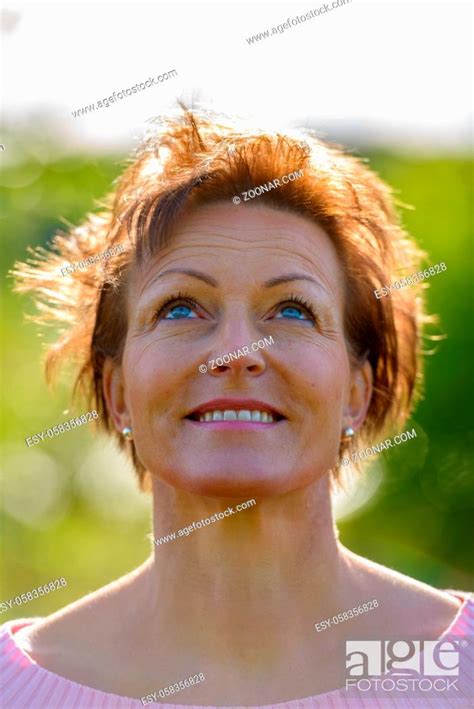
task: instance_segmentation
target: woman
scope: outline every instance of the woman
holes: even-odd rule
[[[56,253],[40,254],[37,262],[18,266],[19,290],[33,290],[48,300],[46,315],[67,323],[68,329],[49,354],[48,367],[79,357],[78,385],[88,392],[104,427],[132,457],[142,489],[153,493],[154,553],[140,568],[46,618],[12,621],[4,626],[6,707],[125,707],[157,702],[190,706],[346,706],[345,640],[434,640],[443,636],[464,637],[473,626],[474,606],[464,593],[440,591],[360,557],[339,544],[331,509],[331,487],[339,478],[341,459],[401,428],[408,417],[420,375],[419,346],[424,316],[419,288],[415,285],[381,299],[373,292],[416,270],[422,255],[398,224],[389,190],[362,162],[311,136],[248,132],[185,110],[182,117],[159,123],[121,179],[105,210],[68,234],[55,236]],[[82,261],[117,244],[126,249],[101,266],[59,276],[63,263]],[[364,706],[372,692],[360,691],[356,706]],[[179,532],[170,544],[164,538],[173,531]]]

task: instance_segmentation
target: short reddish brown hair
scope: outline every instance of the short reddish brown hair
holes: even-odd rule
[[[49,380],[58,364],[73,359],[78,367],[74,393],[82,391],[100,414],[100,424],[115,435],[121,447],[128,446],[143,488],[147,487],[145,471],[132,443],[127,443],[111,425],[102,389],[102,369],[107,356],[120,362],[127,328],[124,302],[129,274],[135,262],[142,263],[171,241],[174,222],[185,210],[222,200],[229,202],[233,196],[296,170],[304,171],[301,178],[260,196],[258,202],[278,209],[291,210],[322,226],[334,244],[346,276],[345,335],[353,364],[368,359],[373,370],[374,390],[364,425],[352,443],[355,448],[374,440],[374,436],[397,428],[408,418],[417,386],[421,383],[421,326],[426,319],[419,287],[411,286],[378,300],[373,291],[416,272],[424,255],[400,225],[390,188],[359,159],[346,153],[341,147],[324,142],[309,132],[275,132],[239,128],[236,122],[218,120],[208,112],[183,109],[177,117],[156,120],[141,148],[135,153],[101,212],[89,215],[80,227],[53,236],[53,250],[36,249],[34,260],[16,265],[17,291],[35,291],[42,320],[53,320],[63,325],[62,334],[46,355],[46,372]],[[79,262],[117,245],[125,246],[125,250],[99,267],[78,270],[64,278],[59,272],[65,261]],[[348,444],[341,445],[342,456]]]

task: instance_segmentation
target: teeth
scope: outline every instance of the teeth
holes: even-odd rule
[[[263,423],[269,423],[274,422],[273,415],[265,411],[255,410],[250,411],[250,410],[216,410],[212,411],[208,411],[199,415],[199,422],[222,421],[249,421]]]

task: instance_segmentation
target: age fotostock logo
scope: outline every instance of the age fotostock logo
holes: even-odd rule
[[[382,641],[376,640],[346,641],[346,691],[353,696],[360,696],[367,692],[379,696],[412,695],[437,696],[441,693],[459,696],[460,652],[469,644],[464,640],[443,638],[438,640],[400,640]]]

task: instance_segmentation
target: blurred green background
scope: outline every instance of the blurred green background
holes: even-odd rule
[[[5,275],[16,259],[26,259],[26,246],[46,245],[55,231],[67,222],[75,224],[109,191],[113,179],[121,172],[121,156],[62,153],[51,141],[40,144],[27,135],[9,142],[9,150],[21,146],[23,157],[1,170],[2,278],[2,479],[1,512],[2,578],[0,602],[64,576],[69,586],[1,614],[0,623],[12,618],[45,615],[131,570],[148,556],[150,549],[150,499],[138,492],[133,471],[106,439],[93,433],[92,423],[29,448],[24,438],[86,411],[86,406],[70,409],[66,380],[51,394],[44,382],[41,363],[44,343],[55,336],[51,331],[41,340],[35,325],[25,321],[24,314],[35,312],[29,298],[11,294],[12,280]],[[419,437],[387,453],[372,466],[353,494],[338,499],[340,539],[353,551],[439,588],[473,589],[472,549],[474,485],[472,473],[473,418],[472,413],[472,163],[466,156],[444,157],[368,150],[359,145],[359,153],[369,157],[371,166],[396,189],[400,199],[416,209],[403,211],[403,221],[429,255],[431,264],[446,262],[447,271],[429,279],[429,310],[439,314],[446,339],[436,344],[436,353],[427,357],[425,398],[415,411],[413,423]]]

